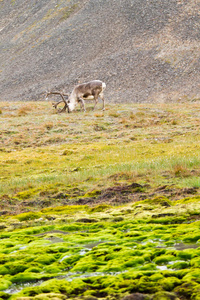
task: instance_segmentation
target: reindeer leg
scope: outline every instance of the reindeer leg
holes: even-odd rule
[[[96,106],[98,102],[98,96],[95,95],[94,98],[95,102],[93,110],[94,111]]]
[[[102,111],[103,110],[104,112],[105,108],[105,101],[104,96],[105,95],[101,94],[99,95],[103,103]]]
[[[78,103],[80,103],[80,109],[83,109],[83,104],[81,100],[81,99],[78,98]]]
[[[85,103],[83,99],[82,98],[78,98],[78,100],[81,104],[81,106],[84,111],[85,112],[86,112],[85,105]]]

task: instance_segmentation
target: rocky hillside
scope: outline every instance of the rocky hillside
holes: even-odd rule
[[[156,100],[160,102],[184,99],[195,99],[200,97],[200,73],[200,30],[199,26],[200,14],[200,2],[195,0],[76,0],[48,0],[44,1],[30,0],[0,0],[0,63],[0,101],[24,100],[35,100],[44,99],[44,91],[56,89],[70,91],[75,84],[93,79],[103,79],[107,84],[106,98],[110,101],[126,101],[139,102]]]

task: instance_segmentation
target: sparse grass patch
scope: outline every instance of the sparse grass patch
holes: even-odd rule
[[[142,109],[141,111],[137,111],[136,114],[137,117],[144,117],[145,115],[145,113]]]
[[[137,173],[128,171],[126,172],[125,172],[121,171],[123,172],[113,174],[108,177],[108,180],[113,181],[119,181],[123,180],[127,181],[132,180],[133,182],[135,178],[137,174]]]
[[[30,105],[25,105],[21,106],[18,110],[18,116],[24,116],[25,115],[33,109],[34,109],[34,105],[33,107]]]
[[[67,156],[70,155],[77,153],[76,152],[72,150],[64,150],[61,155]]]
[[[103,111],[102,113],[94,113],[94,116],[98,118],[102,118],[104,115]]]
[[[135,113],[131,111],[130,114],[130,119],[132,120],[136,120],[137,118],[136,114]]]
[[[186,177],[190,176],[190,171],[188,169],[181,165],[175,165],[174,168],[174,175],[177,177]]]
[[[44,124],[44,127],[48,130],[52,129],[53,127],[53,122],[48,122]]]
[[[129,124],[129,120],[128,119],[124,117],[125,118],[120,119],[119,123],[127,125],[125,124]]]
[[[115,112],[110,112],[109,115],[111,117],[117,118],[121,115],[119,113]]]
[[[178,124],[178,120],[173,119],[171,122],[172,125],[177,125]]]
[[[198,177],[194,176],[187,177],[182,179],[180,183],[180,186],[184,187],[186,186],[193,187],[199,189],[200,187],[200,174]]]

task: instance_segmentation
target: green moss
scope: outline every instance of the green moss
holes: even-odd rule
[[[150,281],[148,276],[142,276],[139,280],[137,284],[137,290],[142,293],[152,293],[150,294],[158,292],[160,288],[158,285],[155,285],[155,282],[152,282]]]
[[[188,260],[192,258],[195,254],[193,249],[186,249],[182,251],[178,251],[177,254],[177,259],[179,259]]]
[[[198,233],[192,233],[194,234],[189,233],[191,234],[187,236],[182,239],[184,243],[194,243],[198,241],[199,239],[200,241],[200,234]]]
[[[10,295],[8,293],[0,292],[0,299],[2,300],[6,300],[10,298]]]
[[[63,266],[63,265],[58,266],[58,264],[52,264],[49,266],[47,266],[43,268],[43,269],[46,273],[51,274],[57,275],[59,273],[64,269]]]
[[[137,257],[137,256],[133,258],[128,260],[125,264],[124,262],[124,267],[134,267],[138,265],[142,265],[145,261],[143,257]]]
[[[112,219],[114,220],[111,221],[116,222],[120,222],[124,220],[124,218],[120,216],[118,216]]]
[[[18,261],[20,262],[15,261],[17,262],[10,262],[6,264],[5,265],[6,269],[8,270],[8,274],[14,275],[24,271],[29,267],[27,265],[22,262],[24,261]]]
[[[140,204],[144,204],[142,203],[147,204],[154,205],[154,206],[156,205],[169,207],[169,206],[173,205],[173,202],[171,201],[167,198],[163,196],[158,196],[152,199],[147,199],[140,202]]]
[[[162,214],[158,214],[160,215],[156,216],[156,220],[155,218],[151,218],[148,222],[150,223],[161,224],[179,224],[183,223],[187,221],[187,217],[185,216],[180,216],[174,215],[174,217],[166,216],[162,216]]]
[[[72,272],[78,272],[76,271],[83,272],[94,272],[98,270],[99,266],[97,262],[93,260],[91,259],[93,258],[84,258],[86,259],[79,260],[76,265],[72,268]]]
[[[188,271],[188,273],[183,277],[183,281],[195,281],[199,283],[200,283],[200,270],[198,269],[193,269],[195,270]]]
[[[69,214],[73,214],[77,212],[78,211],[82,211],[87,210],[88,206],[86,205],[81,205],[83,206],[77,205],[71,205],[67,206],[60,206],[45,208],[40,211],[45,214],[47,213],[62,214],[64,213]]]
[[[36,273],[31,273],[25,272],[23,273],[19,273],[15,275],[10,279],[12,283],[18,283],[29,282],[38,280],[43,279],[45,279],[51,276],[45,275],[44,275]]]
[[[19,192],[15,195],[16,197],[17,198],[21,200],[23,200],[28,199],[32,197],[38,193],[38,189],[30,189],[28,190],[24,190],[26,191]]]
[[[192,267],[199,268],[200,266],[200,258],[198,257],[196,257],[192,259],[190,263]]]
[[[190,263],[188,262],[181,261],[179,262],[174,262],[176,263],[169,265],[171,266],[167,266],[170,268],[175,269],[177,270],[178,268],[180,270],[181,269],[185,269],[190,267]]]
[[[200,196],[196,195],[198,196],[192,197],[187,197],[183,199],[179,200],[176,201],[177,204],[187,204],[191,203],[200,202]]]
[[[3,246],[6,248],[10,248],[14,247],[16,243],[11,241],[6,240],[4,241],[3,242]]]
[[[67,232],[79,231],[81,229],[80,225],[74,224],[68,224],[70,225],[65,225],[61,227],[61,230],[63,230]]]
[[[94,190],[89,192],[88,192],[83,196],[86,197],[95,197],[101,194],[101,190]]]
[[[138,268],[140,270],[149,270],[150,271],[157,270],[156,265],[152,263],[148,263],[150,264],[146,264]]]
[[[125,237],[136,237],[141,236],[141,232],[140,231],[136,231],[134,230],[132,231],[132,230],[128,232],[129,233],[125,233]]]
[[[0,278],[0,291],[2,291],[8,288],[9,288],[9,286],[13,283],[11,282],[10,281],[3,278]]]
[[[181,284],[181,282],[178,278],[171,276],[172,277],[165,278],[161,280],[161,285],[163,289],[167,291],[171,291],[177,286]]]
[[[160,280],[164,278],[164,276],[163,275],[159,273],[156,273],[150,276],[150,278],[151,281],[159,282]]]
[[[173,261],[177,258],[175,256],[171,255],[162,255],[158,257],[157,257],[153,260],[156,264],[160,265],[165,264],[171,261]]]
[[[34,260],[36,263],[39,263],[43,265],[49,265],[54,262],[56,261],[56,259],[54,255],[46,254],[45,255],[41,255]]]
[[[29,268],[27,268],[26,272],[31,273],[41,273],[42,272],[42,268],[36,266],[32,266]]]
[[[20,297],[21,300],[35,299],[36,300],[51,300],[49,299],[56,300],[64,300],[68,298],[66,296],[59,293],[43,293],[34,297],[29,298],[25,297]]]
[[[77,254],[74,255],[72,255],[68,257],[64,256],[60,259],[62,259],[62,262],[64,266],[72,268],[80,259],[81,258],[83,257]]]
[[[4,266],[0,266],[0,275],[5,275],[9,273],[7,268]]]
[[[99,205],[98,205],[94,207],[92,207],[89,211],[92,213],[97,212],[101,212],[106,210],[110,208],[111,208],[111,206],[106,204],[101,204]]]
[[[42,214],[33,212],[29,212],[27,213],[23,213],[19,215],[16,216],[16,217],[19,221],[23,221],[32,220],[38,219],[42,216],[40,215]]]
[[[48,253],[67,253],[69,250],[69,246],[63,246],[65,245],[61,246],[63,245],[60,246],[60,245],[56,243],[52,245],[49,245],[49,246],[47,250]]]

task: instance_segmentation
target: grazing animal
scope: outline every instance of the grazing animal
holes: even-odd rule
[[[103,91],[104,91],[106,87],[105,83],[99,80],[95,80],[75,86],[69,97],[67,102],[68,104],[68,112],[70,112],[74,110],[78,102],[79,103],[81,104],[83,110],[86,112],[84,98],[85,100],[89,99],[93,99],[95,100],[95,104],[93,110],[94,110],[98,102],[98,97],[100,97],[103,102],[103,105],[102,110],[105,110],[105,103]]]

